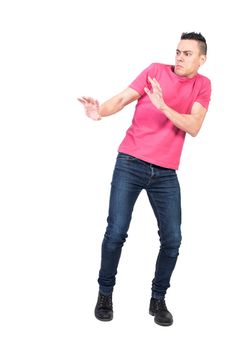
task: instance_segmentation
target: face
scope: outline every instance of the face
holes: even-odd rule
[[[185,39],[187,40],[181,40],[178,45],[177,48],[176,53],[175,64],[174,73],[180,76],[191,78],[196,75],[199,68],[205,61],[206,60],[206,56],[202,54],[201,54],[198,42],[195,40],[191,40]]]

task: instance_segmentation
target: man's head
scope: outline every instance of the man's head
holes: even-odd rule
[[[199,68],[206,60],[207,48],[206,39],[199,33],[192,32],[188,33],[182,33],[180,42],[177,47],[176,53],[175,66],[174,71],[177,75],[186,77],[191,78],[196,75]]]

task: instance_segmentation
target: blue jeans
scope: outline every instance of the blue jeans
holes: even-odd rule
[[[119,153],[117,158],[112,180],[107,227],[102,244],[101,266],[98,280],[100,292],[105,295],[111,294],[115,284],[118,265],[123,245],[128,235],[127,234],[131,219],[134,205],[141,191],[145,189],[147,193],[148,197],[158,223],[158,231],[160,242],[160,248],[156,262],[155,273],[152,283],[152,297],[160,299],[164,298],[167,290],[170,286],[170,279],[176,263],[181,242],[181,211],[180,188],[175,169],[169,169],[154,165],[125,154]]]

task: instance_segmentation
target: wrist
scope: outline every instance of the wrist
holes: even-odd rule
[[[163,104],[160,109],[162,113],[163,112],[166,116],[169,116],[170,112],[170,108],[165,104]]]

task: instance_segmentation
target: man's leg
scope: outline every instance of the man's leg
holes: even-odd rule
[[[155,175],[154,180],[148,188],[147,191],[148,196],[158,222],[160,242],[160,250],[157,258],[154,278],[152,282],[152,298],[157,300],[163,302],[167,290],[170,286],[170,281],[172,273],[176,264],[177,259],[181,242],[181,209],[180,188],[176,173],[175,171],[170,169],[159,168],[155,170]],[[172,318],[168,321],[168,325],[172,323]],[[154,305],[155,300],[151,301]],[[164,313],[166,316],[166,309]],[[160,324],[160,321],[156,322]]]
[[[106,297],[111,296],[115,283],[118,265],[123,245],[127,237],[127,232],[130,224],[133,208],[137,198],[141,190],[140,184],[135,184],[136,178],[136,168],[134,158],[129,156],[119,155],[116,164],[113,175],[110,198],[108,219],[107,220],[108,224],[102,244],[101,265],[98,281],[99,285],[99,292]],[[97,318],[102,319],[102,317],[98,317],[96,309],[95,313]]]

